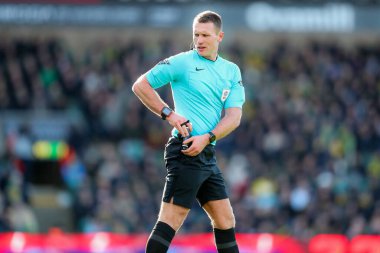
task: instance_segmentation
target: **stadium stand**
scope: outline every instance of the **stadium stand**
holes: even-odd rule
[[[380,45],[355,45],[350,48],[344,48],[333,42],[312,41],[296,48],[285,41],[279,41],[274,46],[262,51],[233,47],[223,48],[223,55],[236,61],[242,68],[247,97],[242,124],[235,134],[218,143],[219,162],[227,178],[237,221],[237,231],[241,233],[277,233],[291,235],[305,241],[318,234],[325,233],[345,234],[350,238],[360,234],[380,234],[380,125]],[[133,80],[164,57],[180,51],[171,43],[163,41],[155,47],[138,39],[114,43],[94,42],[86,46],[86,51],[79,53],[65,45],[65,41],[53,38],[48,40],[30,39],[0,40],[0,107],[2,112],[31,112],[35,111],[64,112],[83,119],[81,125],[71,125],[66,140],[71,150],[59,162],[63,186],[70,194],[73,231],[84,232],[95,232],[99,231],[144,233],[150,230],[155,221],[163,183],[164,169],[161,159],[162,149],[170,130],[166,124],[146,111],[131,93],[131,85]],[[27,172],[33,156],[31,147],[36,140],[35,129],[26,123],[12,132],[1,123],[0,140],[0,231],[40,231],[27,188],[31,180]],[[210,226],[200,208],[195,205],[181,233],[209,232]],[[165,89],[162,93],[170,97],[170,89]]]

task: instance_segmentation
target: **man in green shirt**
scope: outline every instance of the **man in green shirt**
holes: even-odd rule
[[[168,122],[174,128],[165,149],[165,162],[167,171],[166,182],[158,220],[148,240],[146,249],[147,253],[159,253],[167,251],[174,236],[183,223],[195,199],[196,199],[210,217],[214,232],[216,245],[219,253],[239,252],[235,237],[235,220],[232,208],[226,192],[224,179],[217,165],[215,155],[215,148],[216,141],[226,136],[239,126],[242,113],[242,106],[245,100],[245,95],[239,67],[235,64],[222,58],[218,54],[219,43],[223,40],[222,21],[220,15],[211,11],[205,11],[195,16],[193,24],[193,37],[194,49],[168,58],[160,62],[145,74],[138,78],[134,84],[132,89],[145,106]],[[175,109],[171,109],[154,90],[169,83],[171,84]],[[221,118],[223,109],[225,112]]]

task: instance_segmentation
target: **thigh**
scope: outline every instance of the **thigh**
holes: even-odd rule
[[[232,227],[235,227],[235,220],[233,212],[232,207],[228,198],[226,199],[225,199],[209,201],[202,206],[210,218],[213,226],[214,228],[223,229],[228,229]]]
[[[197,194],[197,198],[201,206],[210,201],[217,200],[225,199],[229,197],[228,196],[226,190],[225,182],[223,177],[222,174],[217,166],[214,166],[212,170],[213,171],[211,175],[204,181]]]
[[[196,199],[197,194],[203,182],[207,179],[211,172],[204,171],[200,170],[195,170],[185,166],[179,164],[177,168],[170,169],[167,174],[165,186],[163,196],[163,202],[168,203],[172,202],[177,205],[190,209]]]
[[[203,183],[213,172],[200,169],[199,161],[195,158],[188,158],[181,154],[180,149],[181,142],[175,138],[171,138],[168,143],[165,150],[165,161],[167,173],[162,202],[169,203],[171,202],[177,205],[187,208],[191,208],[196,198],[198,191]]]

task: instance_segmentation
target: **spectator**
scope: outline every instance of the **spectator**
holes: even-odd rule
[[[219,163],[227,177],[239,232],[272,232],[287,233],[306,239],[317,233],[343,233],[351,237],[361,233],[379,233],[380,163],[380,93],[376,91],[380,78],[380,46],[354,45],[349,49],[327,42],[311,42],[302,47],[295,48],[281,41],[262,53],[241,47],[226,48],[226,55],[240,62],[247,95],[245,115],[238,130],[220,143],[217,151],[221,153]],[[180,51],[164,41],[155,48],[142,41],[127,41],[123,43],[93,43],[82,56],[64,45],[64,41],[58,40],[41,41],[25,39],[14,41],[2,41],[0,45],[0,59],[3,64],[0,74],[0,109],[25,110],[69,110],[83,116],[84,128],[73,128],[70,143],[76,148],[78,174],[72,174],[72,183],[76,229],[85,232],[101,231],[147,232],[154,222],[160,198],[159,190],[162,186],[157,177],[164,172],[160,151],[170,130],[160,120],[152,119],[129,93],[131,81],[162,58]],[[6,200],[8,195],[3,184],[9,181],[6,171],[12,170],[14,161],[28,155],[29,136],[25,132],[20,135],[17,147],[6,151],[0,146],[0,165],[1,199]],[[37,230],[34,219],[25,219],[22,225],[6,221],[14,200],[8,200],[0,211],[0,228]],[[181,232],[208,231],[209,226],[195,207]],[[85,183],[78,184],[78,177]]]

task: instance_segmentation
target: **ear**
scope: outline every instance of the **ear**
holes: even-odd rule
[[[224,36],[224,32],[222,31],[220,31],[218,35],[218,42],[221,42],[223,40]]]

